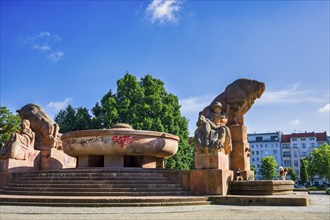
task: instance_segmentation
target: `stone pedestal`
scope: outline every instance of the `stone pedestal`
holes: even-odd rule
[[[163,158],[156,157],[152,156],[142,156],[140,162],[139,167],[146,168],[164,168],[164,165]]]
[[[40,164],[40,159],[41,155],[39,150],[32,150],[26,153],[26,158],[25,160],[21,160],[11,159],[0,160],[0,173],[4,172],[9,173],[29,172],[39,170]]]
[[[261,180],[257,181],[235,181],[231,182],[229,187],[230,193],[230,194],[235,195],[269,195],[288,194],[292,194],[293,192],[294,186],[294,182],[291,180]]]
[[[247,130],[246,126],[242,125],[232,125],[229,127],[231,132],[232,138],[232,143],[233,147],[232,151],[230,155],[230,169],[234,171],[238,170],[239,168],[242,172],[243,177],[246,181],[246,177],[251,179],[251,175],[253,175],[253,173],[247,171],[250,171],[250,161],[249,154],[250,154],[248,141],[247,140]],[[244,177],[245,174],[245,179]]]
[[[68,155],[63,152],[63,150],[59,149],[52,148],[50,153],[51,159],[51,165],[50,169],[53,170],[58,170],[68,168],[76,168],[77,164],[77,159]]]
[[[51,168],[51,150],[49,149],[42,149],[41,152],[41,158],[40,169],[43,170],[50,170]]]
[[[195,151],[195,168],[198,169],[218,169],[229,170],[229,155],[227,155],[222,151],[220,152],[216,151],[211,153],[205,152],[199,152]]]
[[[233,177],[233,171],[227,170],[191,170],[190,177],[190,189],[194,194],[205,195],[227,195],[228,191],[228,186],[231,181],[232,181]]]
[[[115,154],[111,155],[105,155],[104,158],[104,167],[107,167],[120,168],[124,167],[124,156],[122,155],[118,155]]]

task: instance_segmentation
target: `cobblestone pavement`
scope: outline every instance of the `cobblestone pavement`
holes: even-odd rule
[[[0,219],[5,220],[9,219],[14,220],[35,220],[72,219],[76,220],[85,219],[131,219],[169,219],[173,220],[190,219],[242,219],[246,220],[251,219],[289,219],[310,220],[314,219],[321,220],[330,220],[330,196],[320,192],[316,192],[309,195],[310,202],[309,206],[290,207],[272,206],[233,206],[215,205],[193,206],[172,206],[150,207],[111,207],[97,208],[75,207],[44,207],[22,206],[4,206],[0,207]]]

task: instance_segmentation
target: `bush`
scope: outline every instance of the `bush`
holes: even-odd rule
[[[330,195],[330,188],[326,188],[326,193]]]
[[[319,188],[314,186],[310,187],[309,186],[308,191],[315,191],[319,190]]]

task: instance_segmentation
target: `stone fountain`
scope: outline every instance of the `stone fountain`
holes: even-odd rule
[[[163,132],[140,130],[134,130],[129,124],[116,124],[110,129],[76,131],[67,133],[62,136],[63,149],[66,154],[78,158],[78,162],[77,167],[130,167],[153,168],[164,168],[164,158],[168,158],[176,154],[178,149],[179,137]]]

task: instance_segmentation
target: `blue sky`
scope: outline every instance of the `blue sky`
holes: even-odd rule
[[[189,130],[193,133],[199,111],[206,106],[232,82],[239,78],[248,78],[266,82],[266,91],[245,116],[248,132],[264,132],[281,131],[285,133],[312,131],[329,133],[329,96],[329,1],[161,1],[1,1],[1,105],[14,111],[29,103],[33,102],[42,106],[52,117],[69,103],[76,107],[92,108],[109,89],[116,91],[116,81],[129,72],[139,79],[149,73],[165,83],[166,90],[178,96],[182,107],[180,112],[190,120]]]

